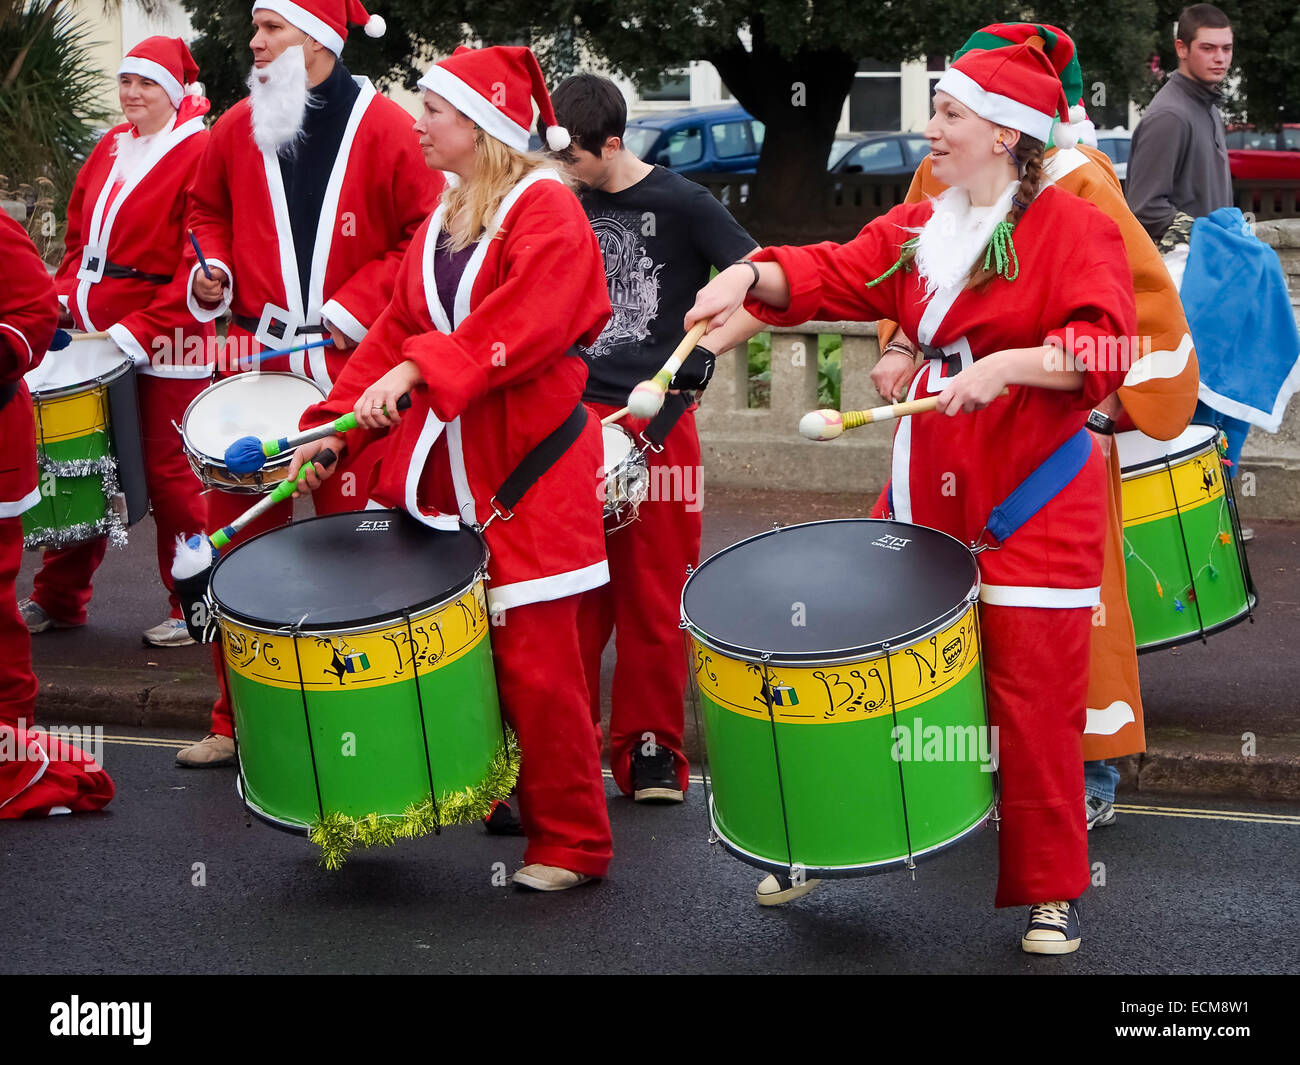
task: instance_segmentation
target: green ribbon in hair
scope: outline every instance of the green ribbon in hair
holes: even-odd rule
[[[1004,219],[995,226],[988,245],[983,265],[984,270],[993,269],[995,273],[1008,281],[1013,281],[1018,277],[1019,271],[1018,259],[1012,238],[1014,224]]]

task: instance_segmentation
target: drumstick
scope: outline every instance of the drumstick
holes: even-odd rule
[[[935,395],[923,399],[907,401],[864,410],[842,412],[828,409],[812,411],[804,415],[799,424],[800,435],[815,441],[828,441],[839,437],[843,431],[874,423],[932,411],[937,408],[939,396]],[[999,396],[1009,395],[1009,389],[1003,389]]]
[[[336,456],[332,449],[325,448],[309,463],[305,464],[294,479],[281,482],[275,489],[224,527],[211,534],[197,534],[186,539],[178,535],[172,570],[173,579],[177,581],[190,579],[201,574],[215,562],[222,548],[226,547],[237,533],[276,504],[289,498],[312,465],[319,464],[324,470],[329,468],[336,462]]]
[[[242,475],[255,472],[263,467],[267,459],[312,441],[337,433],[343,433],[358,427],[355,412],[350,412],[335,420],[287,437],[263,441],[254,436],[246,436],[232,443],[224,452],[224,461],[231,473]],[[398,412],[408,410],[411,405],[410,394],[406,393],[397,400],[396,407]]]
[[[335,341],[330,337],[305,344],[271,351],[262,351],[257,354],[258,365],[275,358],[311,349],[333,345]]]
[[[110,339],[110,334],[106,331],[96,331],[98,332],[80,333],[67,332],[71,342],[82,341]]]
[[[188,236],[194,250],[203,273],[206,279],[212,280],[212,274],[194,233],[192,229],[188,231]]]
[[[653,418],[662,407],[668,387],[673,377],[707,330],[707,320],[701,320],[694,325],[653,378],[637,384],[628,398],[628,411],[638,417]]]
[[[601,419],[602,426],[609,425],[617,421],[629,413],[630,408],[626,406]]]

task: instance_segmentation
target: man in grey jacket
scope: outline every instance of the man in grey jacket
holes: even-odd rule
[[[1199,4],[1186,8],[1179,17],[1175,43],[1179,64],[1153,99],[1133,133],[1127,179],[1127,199],[1131,209],[1163,253],[1189,240],[1191,220],[1233,203],[1223,119],[1217,106],[1232,59],[1233,35],[1229,18],[1215,5]]]

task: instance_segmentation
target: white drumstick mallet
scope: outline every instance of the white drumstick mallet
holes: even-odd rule
[[[701,320],[694,325],[653,378],[637,384],[629,396],[627,410],[636,417],[653,418],[661,409],[673,377],[707,330],[708,320]]]
[[[837,438],[845,431],[865,425],[933,411],[937,408],[939,396],[935,395],[922,399],[902,402],[869,409],[843,412],[829,409],[823,409],[809,412],[802,417],[799,424],[800,434],[807,439],[817,441],[829,441]],[[1004,389],[999,395],[1004,396],[1009,395],[1009,389]]]

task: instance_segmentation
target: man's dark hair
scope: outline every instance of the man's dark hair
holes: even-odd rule
[[[573,142],[586,151],[599,155],[608,138],[624,136],[627,118],[627,109],[623,95],[612,80],[593,74],[583,73],[568,77],[550,94],[558,123],[567,129]]]
[[[1185,8],[1181,13],[1177,24],[1176,39],[1190,46],[1200,28],[1231,28],[1231,22],[1222,10],[1211,4],[1197,4]]]

